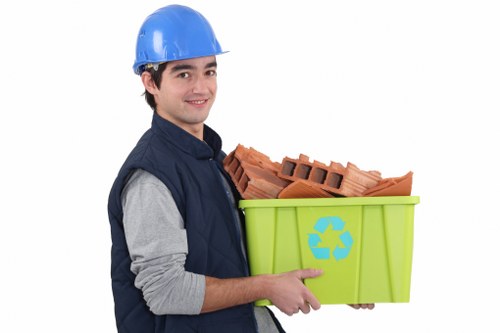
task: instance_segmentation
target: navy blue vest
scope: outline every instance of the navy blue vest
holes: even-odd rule
[[[184,221],[188,239],[188,253],[185,265],[187,271],[219,278],[243,277],[248,275],[248,269],[241,249],[239,235],[232,209],[220,176],[221,172],[227,177],[221,163],[225,156],[221,149],[222,143],[217,133],[205,125],[204,132],[204,142],[155,114],[150,129],[144,134],[123,165],[113,185],[109,199],[108,208],[112,237],[112,284],[115,303],[115,312],[118,332],[125,333],[203,332],[226,333],[256,333],[257,329],[252,304],[247,304],[209,313],[194,316],[182,315],[171,315],[155,316],[147,307],[141,291],[134,286],[135,275],[129,270],[131,262],[125,239],[122,220],[121,192],[131,172],[138,168],[148,171],[165,183],[171,192]],[[238,194],[233,186],[233,193]]]

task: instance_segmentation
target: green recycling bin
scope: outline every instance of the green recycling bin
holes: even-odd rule
[[[421,199],[416,196],[402,196],[398,197],[363,197],[300,199],[270,199],[242,200],[239,205],[244,211],[246,219],[246,234],[250,269],[252,275],[279,273],[297,269],[310,268],[321,269],[325,272],[319,277],[305,280],[305,284],[315,295],[322,304],[348,304],[409,302],[412,266],[414,211],[414,207]],[[255,303],[260,306],[272,304],[267,300],[260,300]]]

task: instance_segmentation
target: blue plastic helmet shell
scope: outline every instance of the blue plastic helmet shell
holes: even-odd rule
[[[136,47],[136,58],[133,67],[134,72],[140,75],[144,69],[145,65],[185,59],[216,55],[225,53],[222,49],[208,20],[200,13],[188,7],[179,5],[170,5],[157,10],[146,18],[141,27],[138,35]]]

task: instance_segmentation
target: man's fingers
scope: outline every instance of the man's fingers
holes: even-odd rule
[[[347,304],[351,307],[355,309],[367,309],[372,310],[375,306],[376,305],[371,303],[369,304]]]
[[[291,271],[280,274],[279,278],[284,282],[279,286],[290,289],[287,296],[281,296],[278,294],[275,300],[271,299],[273,302],[281,311],[290,316],[300,311],[305,314],[308,314],[312,307],[315,311],[321,307],[320,303],[317,299],[303,283],[303,280],[309,278],[314,278],[323,274],[323,271],[318,269],[298,269],[300,270]]]
[[[310,308],[314,308],[312,309],[317,310],[321,307],[321,305],[317,298],[316,298],[308,289],[304,299],[304,303],[301,307],[302,312],[304,313],[308,313],[310,312]],[[298,270],[298,275],[301,280],[308,278],[314,278],[319,276],[323,274],[323,271],[318,269],[305,269],[301,270]]]
[[[297,270],[298,276],[301,279],[312,278],[317,277],[323,274],[323,271],[318,269],[304,269],[302,270]]]
[[[317,298],[309,291],[308,292],[305,301],[307,303],[315,310],[318,310],[321,306],[321,305]]]
[[[308,304],[306,300],[300,307],[300,309],[302,312],[302,313],[306,314],[310,312],[310,307],[309,302]]]

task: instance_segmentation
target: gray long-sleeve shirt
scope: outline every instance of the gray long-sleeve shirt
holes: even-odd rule
[[[135,283],[136,287],[142,290],[145,299],[152,312],[158,315],[167,314],[182,314],[195,315],[200,313],[203,304],[205,292],[205,276],[186,271],[184,267],[188,250],[187,237],[183,219],[167,186],[153,175],[143,170],[137,169],[128,181],[122,194],[123,220],[127,244],[132,261],[131,270],[136,276]],[[260,333],[277,333],[278,331],[271,317],[265,308],[254,307]]]

